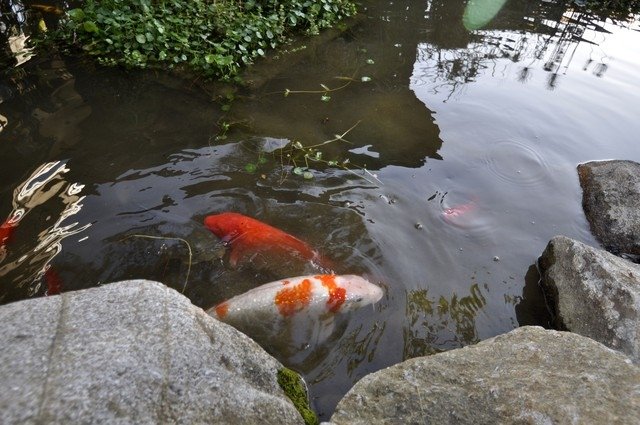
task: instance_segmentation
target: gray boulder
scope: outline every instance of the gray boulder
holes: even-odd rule
[[[547,295],[549,304],[553,307],[557,327],[571,331],[593,339],[626,354],[636,363],[640,363],[640,266],[602,250],[597,249],[563,236],[556,236],[549,243],[539,260],[539,265],[543,289]]]
[[[471,346],[426,357],[415,358],[366,376],[354,386],[340,402],[330,421],[334,424],[498,424],[526,423],[531,424],[640,424],[640,369],[623,355],[587,338],[571,333],[545,330],[538,327],[524,327]]]
[[[155,282],[136,280],[51,297],[27,300],[0,307],[0,384],[0,424],[89,424],[98,423],[121,424],[223,423],[264,424],[302,423],[302,418],[277,384],[277,372],[282,366],[251,340],[226,324],[216,321],[175,291]]]
[[[583,190],[583,209],[593,232],[605,249],[617,255],[627,255],[636,260],[640,259],[640,164],[635,162],[615,160],[615,161],[589,162],[578,166],[578,172],[581,186]]]

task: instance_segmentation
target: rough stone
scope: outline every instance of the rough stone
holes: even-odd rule
[[[632,161],[613,161],[589,162],[578,166],[578,172],[583,193],[583,207],[593,233],[600,241],[606,250],[617,255],[626,255],[637,261],[640,257],[640,164]]]
[[[548,244],[539,261],[542,286],[548,297],[548,302],[553,308],[557,327],[591,338],[609,347],[623,352],[629,356],[636,364],[640,363],[640,266],[611,254],[601,249],[597,249],[563,236],[556,236]]]
[[[57,423],[61,424],[122,423],[152,424],[161,423],[261,423],[285,424],[302,423],[302,419],[277,383],[277,372],[282,366],[250,339],[229,326],[215,320],[193,305],[183,296],[159,283],[139,280],[111,284],[101,287],[44,298],[27,300],[0,307],[0,341],[0,384],[0,424]]]
[[[426,357],[415,358],[366,376],[354,386],[340,402],[330,422],[334,424],[499,424],[640,424],[640,369],[621,353],[612,350],[588,338],[566,332],[548,331],[538,327],[523,327],[472,346]]]

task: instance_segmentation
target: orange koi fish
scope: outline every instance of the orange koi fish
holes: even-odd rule
[[[360,276],[350,275],[325,275],[295,277],[267,283],[223,302],[208,310],[208,314],[236,328],[259,342],[269,342],[279,338],[290,336],[292,331],[313,333],[314,337],[304,336],[302,340],[319,342],[329,336],[333,328],[333,316],[376,303],[382,298],[383,290]]]
[[[5,247],[11,240],[14,232],[17,226],[17,222],[12,222],[9,218],[0,225],[0,249]]]
[[[447,208],[442,212],[442,216],[445,221],[452,223],[456,221],[460,217],[476,209],[477,206],[475,201],[472,201],[449,208]]]
[[[62,290],[62,280],[59,275],[52,267],[48,267],[44,274],[44,278],[47,285],[47,289],[46,294],[48,296],[60,294]]]
[[[204,226],[231,247],[229,261],[232,267],[236,267],[238,263],[246,259],[251,260],[258,254],[266,255],[271,258],[274,254],[279,255],[290,256],[311,262],[321,268],[329,271],[333,268],[329,261],[323,258],[305,242],[274,227],[238,213],[227,212],[219,214],[207,216],[204,221]]]

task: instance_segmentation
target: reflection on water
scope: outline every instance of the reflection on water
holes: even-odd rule
[[[560,8],[550,3],[522,2],[517,1],[507,3],[502,11],[492,20],[479,26],[481,30],[470,32],[462,31],[454,26],[447,30],[431,32],[418,46],[417,54],[418,62],[424,64],[413,77],[413,84],[428,84],[432,92],[446,94],[446,98],[451,98],[468,83],[476,81],[479,75],[489,73],[495,76],[505,73],[509,67],[507,63],[518,64],[517,79],[523,83],[531,82],[534,71],[541,69],[547,73],[545,80],[547,89],[555,89],[576,58],[576,49],[586,47],[589,51],[589,57],[579,63],[583,71],[590,71],[595,77],[603,77],[608,69],[610,58],[602,46],[611,32],[599,17],[579,7]],[[429,19],[446,21],[445,16],[450,13],[457,14],[458,1],[445,3],[432,2]],[[501,1],[486,0],[469,3],[469,8],[473,5],[481,7],[488,2],[502,7]],[[439,39],[444,31],[449,39],[445,40]],[[504,59],[509,60],[504,65],[499,62]],[[465,9],[465,18],[469,9]]]
[[[472,285],[467,296],[460,297],[455,293],[448,299],[442,296],[437,300],[430,298],[426,289],[412,291],[407,294],[406,311],[409,327],[404,329],[404,358],[410,358],[430,354],[442,350],[457,348],[479,342],[476,326],[476,315],[486,305],[486,301],[477,283]]]
[[[0,277],[7,287],[3,292],[9,293],[18,288],[26,286],[28,295],[34,295],[39,293],[44,276],[51,267],[51,260],[62,251],[62,240],[86,230],[91,224],[82,225],[78,222],[68,222],[68,219],[81,211],[84,196],[79,196],[85,185],[67,182],[63,175],[70,171],[64,162],[57,161],[41,165],[19,186],[14,189],[12,203],[13,209],[4,223],[13,228],[13,235],[0,246]],[[35,244],[26,242],[27,238],[22,237],[22,221],[37,208],[46,203],[50,206],[54,197],[59,198],[62,210],[55,219],[48,215],[44,221],[54,221],[37,234]]]
[[[239,89],[228,113],[192,82],[161,75],[96,68],[65,57],[35,58],[11,70],[0,83],[0,156],[0,215],[7,218],[1,226],[0,298],[4,302],[132,278],[156,279],[184,294],[203,309],[269,281],[290,277],[288,267],[229,267],[224,245],[203,227],[204,216],[229,211],[246,214],[301,238],[334,261],[339,274],[360,274],[386,290],[380,303],[342,318],[326,342],[287,355],[286,362],[304,374],[321,417],[328,418],[338,400],[362,376],[408,358],[472,344],[523,324],[550,324],[533,265],[550,238],[559,233],[596,246],[581,208],[581,193],[574,167],[581,162],[612,157],[640,161],[638,107],[640,26],[637,21],[607,22],[570,3],[510,0],[479,30],[465,29],[465,1],[367,1],[362,19],[331,41],[284,55],[289,66],[279,68],[254,89]],[[314,162],[311,180],[297,174],[287,156],[296,144],[313,147],[350,130],[343,139],[315,147],[326,161],[349,161],[353,171]],[[352,82],[323,101],[320,94],[282,93],[342,85],[344,76],[353,76]]]

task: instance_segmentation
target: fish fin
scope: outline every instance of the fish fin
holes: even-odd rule
[[[335,318],[335,314],[331,314],[324,317],[317,321],[314,327],[315,328],[311,339],[317,347],[329,339],[334,332],[336,327]]]
[[[229,262],[232,268],[236,268],[241,261],[243,261],[244,257],[250,253],[250,247],[246,244],[241,241],[237,240],[232,243],[229,258]]]

